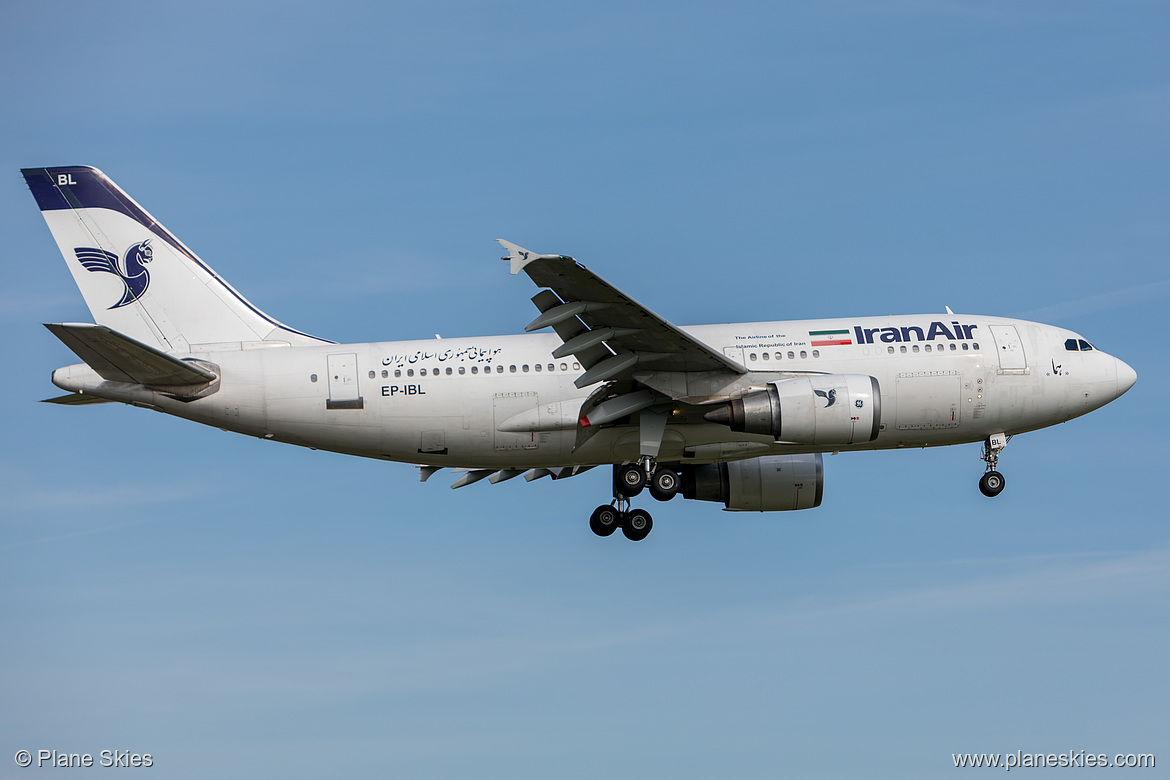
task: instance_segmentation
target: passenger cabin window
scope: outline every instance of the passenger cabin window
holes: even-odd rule
[[[803,350],[801,352],[800,350],[800,355],[801,359],[807,359],[807,351]]]
[[[819,350],[813,350],[812,354],[814,358],[819,358],[820,354]]]
[[[536,364],[535,363],[534,368],[536,372],[542,372],[542,364]]]
[[[394,374],[395,378],[400,378],[402,375],[402,371],[399,369],[395,369]]]
[[[448,375],[452,375],[453,371],[451,367],[447,367],[445,370],[445,374]]]
[[[315,373],[310,375],[310,381],[314,383],[318,381],[318,377]]]
[[[479,370],[477,366],[472,366],[471,369],[471,373],[474,374],[478,374]]]
[[[466,373],[466,369],[463,365],[458,368],[458,373],[459,375],[463,375]]]

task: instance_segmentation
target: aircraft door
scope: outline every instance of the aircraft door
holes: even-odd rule
[[[327,372],[329,396],[326,403],[326,409],[364,409],[364,401],[359,392],[356,353],[351,353],[327,355]]]
[[[989,328],[995,344],[1000,369],[1016,370],[1027,368],[1027,361],[1022,342],[1015,326],[1007,325],[991,325]]]

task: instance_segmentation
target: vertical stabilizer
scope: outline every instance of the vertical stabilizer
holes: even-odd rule
[[[23,174],[96,323],[166,352],[189,352],[207,344],[249,346],[264,343],[312,344],[329,343],[287,327],[258,310],[99,170],[86,166],[22,169]]]

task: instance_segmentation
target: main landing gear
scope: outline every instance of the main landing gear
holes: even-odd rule
[[[681,490],[681,477],[674,469],[656,465],[652,459],[645,458],[636,464],[615,466],[613,479],[614,499],[610,504],[599,506],[590,517],[590,528],[596,534],[603,537],[611,535],[620,527],[627,539],[634,541],[645,539],[652,529],[653,521],[650,513],[642,509],[630,509],[630,499],[637,496],[647,487],[652,497],[660,501],[668,501]]]
[[[979,481],[979,489],[986,497],[995,497],[1005,488],[1005,479],[996,469],[999,453],[1007,444],[1011,437],[1002,433],[991,435],[984,443],[981,458],[986,464],[986,471]]]

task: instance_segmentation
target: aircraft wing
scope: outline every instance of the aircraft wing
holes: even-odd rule
[[[636,370],[679,372],[718,371],[735,374],[747,373],[745,367],[673,325],[567,256],[535,254],[505,240],[497,239],[510,254],[502,259],[511,262],[511,274],[523,271],[543,290],[532,299],[541,314],[525,328],[529,332],[551,326],[564,342],[552,355],[559,358],[574,354],[586,371],[574,382],[579,389],[598,382],[630,379]]]

